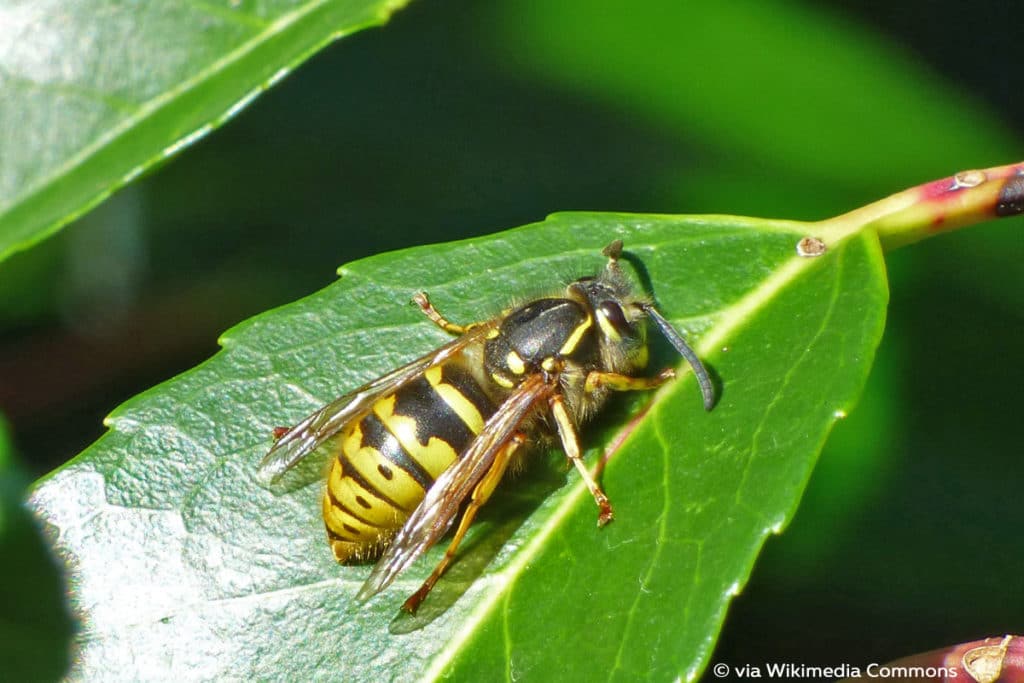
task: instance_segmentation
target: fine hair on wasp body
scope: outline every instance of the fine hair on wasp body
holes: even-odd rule
[[[613,519],[612,505],[583,462],[577,428],[599,410],[613,391],[651,390],[676,376],[671,367],[651,376],[638,376],[647,363],[645,320],[649,319],[692,367],[709,411],[715,398],[709,376],[696,354],[646,297],[636,294],[618,264],[623,244],[617,240],[605,247],[606,265],[597,275],[575,279],[557,296],[529,300],[489,320],[461,326],[446,319],[421,291],[413,297],[426,317],[456,338],[430,353],[331,402],[287,431],[275,430],[276,442],[259,466],[260,482],[271,485],[309,454],[327,449],[331,458],[322,508],[329,544],[339,563],[381,556],[357,597],[363,601],[387,587],[395,577],[445,534],[462,512],[454,537],[436,568],[402,607],[413,613],[446,569],[480,506],[486,502],[509,467],[521,457],[529,445],[548,433],[557,437],[569,461],[575,466],[597,504],[599,527]]]

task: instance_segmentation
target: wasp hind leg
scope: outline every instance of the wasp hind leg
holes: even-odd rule
[[[453,335],[460,335],[464,334],[469,330],[477,326],[477,323],[463,326],[450,321],[441,314],[433,305],[425,292],[417,292],[413,297],[413,301],[417,304],[423,313],[436,325],[443,330]]]
[[[525,434],[515,433],[495,457],[493,464],[473,490],[468,504],[462,516],[454,537],[441,560],[419,589],[406,600],[402,607],[403,611],[414,614],[453,559],[463,537],[469,528],[479,508],[488,500],[504,473],[515,452],[526,439]]]
[[[590,492],[599,508],[598,526],[603,526],[613,520],[614,514],[609,500],[587,468],[581,457],[579,439],[574,423],[565,406],[564,399],[560,394],[556,394],[549,399],[549,403],[565,453],[570,460],[580,473]]]

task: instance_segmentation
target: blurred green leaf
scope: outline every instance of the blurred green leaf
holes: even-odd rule
[[[71,622],[64,599],[65,593],[61,577],[51,558],[49,548],[23,504],[27,477],[15,460],[4,422],[0,418],[0,557],[4,558],[0,566],[0,659],[3,663],[2,678],[13,681],[55,680],[63,674],[69,663],[68,645],[71,635]]]
[[[30,500],[36,512],[59,532],[57,547],[73,569],[74,603],[86,624],[78,644],[79,674],[85,678],[174,676],[308,679],[326,671],[347,680],[449,673],[476,680],[562,672],[568,677],[667,678],[697,674],[708,657],[729,601],[744,585],[761,544],[790,519],[828,430],[853,403],[867,375],[882,329],[887,292],[880,250],[874,235],[847,234],[819,258],[798,258],[794,248],[804,224],[735,218],[573,213],[487,238],[385,254],[345,266],[341,281],[306,299],[259,316],[224,335],[224,350],[203,365],[132,400],[109,417],[110,432],[75,460],[38,484]],[[452,568],[415,618],[394,618],[398,605],[422,580],[444,548],[434,548],[390,589],[364,606],[352,600],[370,567],[338,567],[324,545],[317,484],[279,497],[258,487],[252,475],[276,425],[292,423],[331,398],[439,344],[445,336],[424,320],[408,298],[422,288],[455,321],[492,315],[513,294],[527,296],[557,289],[559,277],[592,272],[601,266],[600,247],[619,236],[668,317],[694,341],[721,381],[721,398],[713,413],[704,413],[696,386],[688,376],[652,395],[628,397],[595,422],[584,438],[592,450],[622,434],[634,411],[649,402],[649,410],[610,460],[602,480],[618,512],[615,523],[598,531],[594,506],[576,475],[552,492],[559,475],[543,465],[503,487]]]
[[[315,1],[275,0],[268,2],[237,0],[221,5],[209,2],[128,4],[101,0],[51,1],[6,4],[0,8],[0,34],[5,48],[0,53],[0,224],[0,258],[27,247],[66,224],[118,188],[227,120],[260,93],[333,39],[385,21],[405,0]]]
[[[16,499],[25,484],[24,477],[14,459],[5,421],[0,418],[0,504],[0,535],[4,534],[10,525],[9,512],[9,501]]]
[[[1006,157],[1012,131],[982,102],[949,87],[942,74],[930,71],[914,54],[835,9],[797,2],[747,0],[725,3],[690,3],[673,0],[649,0],[638,6],[613,0],[568,0],[551,4],[511,0],[495,5],[491,33],[498,60],[520,79],[527,72],[689,141],[699,149],[713,149],[724,155],[711,169],[682,169],[672,181],[680,194],[705,211],[725,207],[730,213],[747,208],[762,214],[778,204],[779,184],[794,195],[782,200],[802,211],[812,212],[833,189],[864,191],[866,197],[915,177],[926,178],[959,168],[990,165]],[[808,179],[821,186],[808,193]]]

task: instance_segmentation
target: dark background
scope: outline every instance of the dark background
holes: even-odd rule
[[[594,95],[601,79],[580,88],[543,72],[510,36],[529,28],[507,25],[520,7],[425,0],[402,10],[388,26],[352,36],[323,51],[221,128],[39,247],[16,256],[0,268],[0,411],[10,423],[17,452],[34,477],[65,463],[103,432],[102,420],[118,403],[214,354],[218,334],[240,320],[328,285],[339,264],[380,251],[489,233],[569,209],[686,213],[729,213],[807,219],[825,218],[918,183],[971,167],[998,165],[1024,159],[1019,11],[1002,2],[777,3],[810,24],[826,16],[820,45],[863,39],[892,53],[927,77],[926,87],[947,95],[936,104],[969,103],[983,138],[1004,140],[999,156],[986,141],[972,153],[959,124],[949,158],[864,139],[860,154],[877,160],[877,171],[821,173],[821,167],[744,146],[742,117],[731,139],[703,134],[649,115],[654,105]],[[731,608],[714,660],[732,663],[866,664],[979,637],[1024,631],[1020,533],[1021,430],[1022,222],[1021,218],[942,237],[888,254],[893,297],[886,334],[865,398],[829,441],[794,523],[768,544],[747,587]],[[795,138],[811,142],[836,170],[859,167],[836,156],[843,122],[803,120]],[[806,42],[795,36],[793,54],[768,53],[792,75],[830,54],[799,51]],[[875,101],[879,93],[852,81],[846,94],[851,109]],[[785,110],[769,100],[752,98],[740,117]],[[722,45],[717,60],[742,59],[751,46]],[[884,100],[865,113],[887,126]],[[921,120],[940,121],[947,111],[921,111]],[[644,42],[644,34],[624,33],[623,40]]]

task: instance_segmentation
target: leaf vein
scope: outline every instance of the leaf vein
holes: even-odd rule
[[[844,263],[843,253],[841,249],[836,256],[836,264],[828,304],[813,335],[801,351],[797,359],[789,367],[772,398],[761,413],[761,419],[751,435],[751,446],[741,478],[737,485],[734,499],[737,504],[749,509],[764,522],[768,521],[762,512],[743,503],[742,498],[750,471],[751,465],[759,450],[759,442],[771,414],[781,401],[783,395],[799,369],[815,351],[817,343],[825,333],[837,307]]]
[[[139,105],[130,101],[108,95],[92,89],[60,83],[38,81],[21,75],[15,74],[0,66],[0,79],[5,85],[9,84],[62,95],[74,95],[100,104],[108,108],[127,115],[137,113]],[[10,92],[5,92],[5,97],[11,97]]]
[[[202,0],[188,0],[188,5],[210,16],[235,24],[261,30],[269,26],[272,22],[241,10],[233,6],[229,9],[222,6],[209,3]]]
[[[659,561],[667,539],[667,522],[671,505],[670,492],[669,471],[670,465],[666,456],[670,450],[670,446],[664,434],[661,421],[652,416],[652,430],[655,438],[659,445],[662,456],[661,460],[663,465],[661,490],[663,503],[661,512],[658,517],[658,532],[649,561],[641,579],[639,589],[634,595],[632,603],[626,613],[622,631],[609,679],[617,671],[622,670],[622,657],[626,649],[627,642],[634,625],[637,611],[641,597],[645,592],[645,588],[652,576]]]

